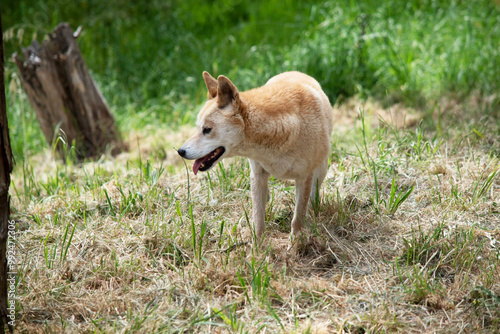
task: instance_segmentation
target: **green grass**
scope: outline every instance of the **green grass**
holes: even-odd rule
[[[269,77],[285,70],[300,70],[318,78],[333,103],[340,98],[356,95],[377,97],[389,104],[401,101],[429,111],[440,96],[452,93],[464,96],[477,89],[487,95],[500,90],[500,56],[496,41],[500,39],[499,8],[490,0],[462,2],[414,1],[409,2],[387,1],[382,3],[342,1],[329,1],[321,3],[293,1],[229,1],[208,3],[197,1],[151,1],[146,4],[122,0],[109,3],[94,0],[68,1],[21,1],[1,3],[7,56],[27,46],[33,38],[41,40],[60,22],[68,21],[74,29],[81,24],[84,30],[78,41],[87,64],[107,99],[122,130],[139,129],[149,124],[182,125],[193,121],[198,106],[206,95],[200,72],[207,70],[215,75],[224,74],[233,79],[242,90],[264,84]],[[44,140],[24,97],[14,63],[7,62],[6,75],[13,150],[18,160],[42,149]]]
[[[11,140],[17,163],[11,187],[12,218],[17,222],[18,268],[16,329],[22,332],[40,331],[161,333],[249,333],[396,332],[449,331],[494,332],[498,327],[500,257],[499,246],[500,143],[499,62],[500,18],[498,6],[492,1],[335,2],[263,1],[151,1],[147,3],[87,1],[22,1],[1,3],[7,55],[29,44],[34,34],[39,40],[61,20],[84,29],[78,41],[90,69],[108,101],[131,152],[77,165],[69,155],[66,165],[52,159],[12,63],[8,62],[6,76]],[[173,149],[189,138],[196,114],[207,93],[200,76],[203,70],[228,75],[241,90],[262,84],[274,74],[292,69],[306,72],[318,79],[335,105],[330,168],[319,200],[312,205],[303,237],[288,251],[291,216],[294,205],[294,184],[270,179],[265,238],[260,248],[251,248],[252,231],[249,166],[243,157],[226,161],[195,177]]]

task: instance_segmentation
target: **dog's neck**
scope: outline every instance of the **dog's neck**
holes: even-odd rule
[[[293,122],[297,121],[296,117],[286,109],[287,105],[277,106],[273,106],[270,110],[269,105],[275,103],[270,96],[264,96],[256,94],[258,89],[240,93],[240,100],[239,111],[244,124],[244,128],[245,140],[242,146],[240,154],[246,156],[249,152],[253,152],[252,155],[258,155],[260,149],[269,152],[269,149],[276,150],[277,153],[286,151],[298,138],[299,133],[296,126],[291,126]],[[253,156],[248,157],[255,159]]]

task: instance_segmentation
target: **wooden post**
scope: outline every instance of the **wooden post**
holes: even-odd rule
[[[5,333],[5,325],[9,324],[9,329],[12,334],[14,327],[8,323],[12,321],[8,316],[8,307],[7,303],[8,297],[8,275],[7,250],[7,243],[9,230],[10,210],[9,195],[8,195],[10,183],[10,173],[12,172],[13,164],[12,153],[10,143],[7,119],[5,90],[4,79],[4,58],[2,21],[0,12],[0,334]]]
[[[74,33],[67,23],[62,23],[55,28],[53,33],[49,35],[49,39],[44,41],[42,46],[35,41],[27,49],[23,49],[24,61],[15,53],[14,60],[20,72],[24,88],[31,104],[35,111],[42,130],[49,145],[55,145],[60,156],[64,161],[66,154],[65,149],[69,149],[74,142],[78,160],[98,157],[108,149],[113,155],[118,153],[126,148],[122,141],[113,117],[105,100],[88,71],[76,40],[80,31]],[[67,143],[66,147],[57,139],[59,136]]]

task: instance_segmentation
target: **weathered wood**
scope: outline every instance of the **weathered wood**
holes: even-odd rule
[[[56,148],[61,157],[65,158],[64,145],[56,141],[59,136],[67,142],[67,149],[74,142],[76,147],[76,151],[78,159],[98,157],[108,149],[113,155],[125,149],[113,117],[105,100],[89,73],[72,30],[67,23],[62,23],[56,27],[48,39],[44,41],[42,46],[35,41],[28,48],[23,49],[24,61],[15,53],[14,60],[20,72],[23,85],[30,102],[34,109],[48,144],[52,146],[57,142]]]
[[[7,245],[9,221],[10,217],[9,189],[10,181],[10,173],[12,172],[13,164],[12,153],[10,143],[7,119],[5,90],[4,79],[4,58],[2,21],[0,12],[0,333],[5,333],[5,325],[9,324],[10,320],[8,316],[7,302],[8,298],[8,280]],[[9,325],[10,332],[13,332],[13,326]]]

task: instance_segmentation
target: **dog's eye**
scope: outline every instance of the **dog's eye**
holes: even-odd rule
[[[206,135],[210,133],[212,129],[213,128],[203,128],[203,129],[202,131],[204,135]]]

